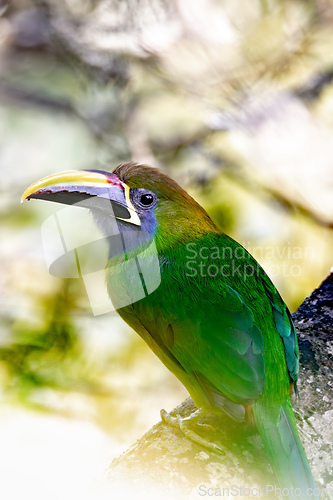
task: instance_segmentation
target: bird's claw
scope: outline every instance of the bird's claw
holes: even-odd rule
[[[201,414],[200,409],[187,417],[183,418],[178,415],[174,416],[162,409],[160,413],[162,421],[171,426],[181,431],[188,439],[197,444],[217,454],[225,455],[225,452],[215,443],[211,442],[204,438],[199,435],[188,427],[189,423],[190,422],[195,420],[202,415]],[[200,424],[200,425],[208,428],[212,428],[212,426],[205,424]]]

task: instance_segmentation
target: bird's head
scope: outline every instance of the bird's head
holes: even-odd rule
[[[110,217],[117,220],[120,231],[143,232],[154,237],[158,249],[162,250],[175,244],[182,243],[192,240],[204,233],[217,231],[216,227],[204,209],[184,190],[173,180],[155,168],[130,162],[119,165],[112,173],[96,170],[75,170],[58,173],[44,178],[32,184],[23,194],[22,201],[34,198],[70,205],[79,204],[91,209],[95,218],[102,229],[106,230]],[[112,207],[110,211],[110,202]]]

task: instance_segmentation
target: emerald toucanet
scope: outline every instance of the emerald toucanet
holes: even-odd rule
[[[215,413],[224,412],[237,422],[253,419],[263,442],[271,464],[281,487],[289,488],[289,498],[318,498],[312,474],[298,434],[290,401],[290,390],[296,386],[298,371],[298,350],[296,334],[288,309],[270,279],[253,257],[238,243],[219,230],[204,209],[173,180],[156,169],[134,163],[120,164],[112,173],[93,170],[70,171],[52,175],[32,184],[24,193],[22,199],[36,198],[67,204],[74,204],[89,199],[94,219],[105,234],[110,235],[108,226],[116,220],[123,243],[114,250],[111,237],[109,261],[105,272],[109,295],[120,316],[137,332],[160,359],[178,378],[185,386],[199,409]],[[140,256],[140,265],[156,274],[154,259],[158,258],[160,278],[159,285],[149,292],[148,282],[143,299],[138,300],[133,291],[138,286],[126,267],[130,259]]]

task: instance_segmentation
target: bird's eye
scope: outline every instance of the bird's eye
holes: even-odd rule
[[[147,207],[151,206],[154,202],[155,201],[154,196],[150,193],[145,193],[140,196],[140,202],[143,206]]]
[[[157,201],[157,198],[154,192],[151,191],[143,188],[136,188],[131,191],[131,199],[135,207],[142,210],[143,209],[149,209],[155,205]]]

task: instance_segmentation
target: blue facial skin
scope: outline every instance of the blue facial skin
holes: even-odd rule
[[[115,193],[114,189],[110,190],[109,197],[112,202],[109,206],[104,205],[103,210],[94,208],[95,200],[91,203],[91,211],[94,219],[100,229],[108,240],[109,250],[109,259],[117,255],[124,254],[129,251],[152,242],[157,228],[157,221],[155,217],[154,210],[157,202],[157,198],[151,208],[142,208],[136,203],[134,199],[131,200],[142,224],[139,226],[126,221],[127,216],[126,211],[126,202],[124,197],[119,191]],[[117,217],[121,215],[126,220],[121,220]]]
[[[141,226],[138,226],[116,219],[117,225],[123,244],[123,253],[148,244],[152,242],[156,231],[157,223],[154,214],[154,208],[138,213],[141,222]],[[109,259],[115,254],[114,239],[112,237],[109,241]]]

